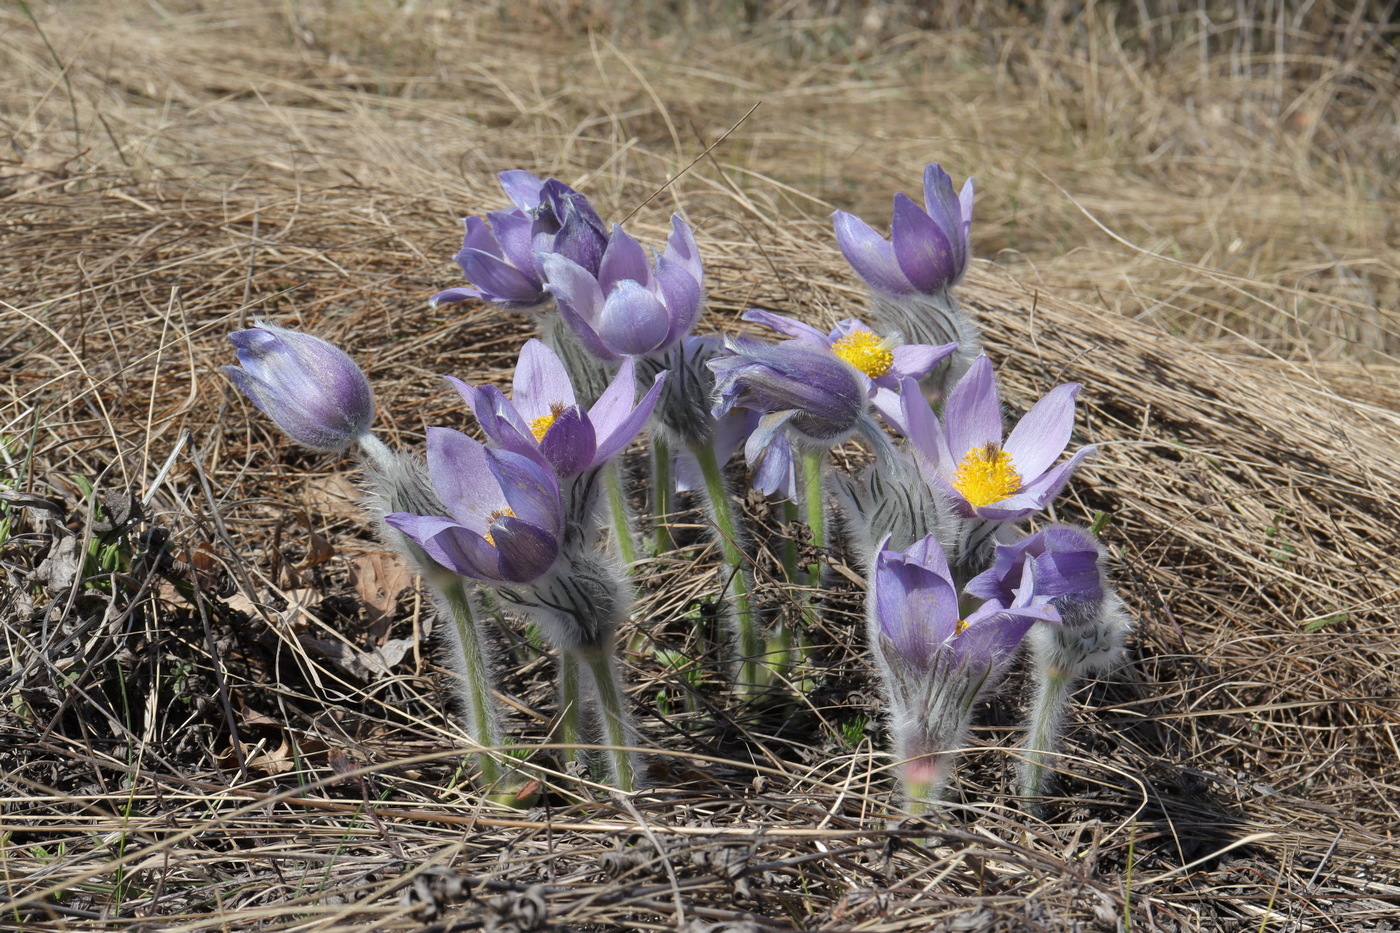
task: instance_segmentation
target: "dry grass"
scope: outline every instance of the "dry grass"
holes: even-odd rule
[[[737,1],[683,13],[664,5],[531,2],[469,12],[451,5],[63,5],[35,9],[46,43],[21,9],[0,11],[0,120],[16,146],[0,169],[0,448],[12,490],[0,586],[6,665],[0,665],[0,927],[8,929],[498,929],[608,929],[1377,930],[1400,910],[1396,531],[1400,423],[1395,54],[1386,20],[1315,3],[1300,20],[1274,2],[1202,15],[1169,3],[1155,20],[1117,3],[1031,22],[964,3],[930,21],[877,3],[840,17],[799,1],[770,16]],[[959,817],[922,848],[891,797],[871,681],[849,587],[833,574],[816,686],[801,709],[738,710],[718,696],[715,659],[700,656],[701,692],[655,660],[657,646],[700,655],[681,616],[712,588],[689,550],[649,564],[628,673],[659,789],[628,801],[581,801],[540,752],[530,762],[558,791],[549,808],[505,817],[472,795],[418,598],[356,516],[351,465],[289,448],[219,376],[229,330],[254,314],[289,320],[352,348],[379,388],[384,434],[412,446],[428,424],[466,424],[438,374],[503,379],[527,327],[477,309],[426,311],[426,296],[455,280],[456,217],[496,205],[495,170],[518,166],[561,175],[647,239],[679,208],[700,228],[717,329],[751,304],[829,320],[861,301],[824,218],[836,206],[884,223],[891,189],[913,190],[924,161],[978,176],[977,265],[964,289],[1017,403],[1066,378],[1086,383],[1083,433],[1105,449],[1061,508],[1073,518],[1107,510],[1125,592],[1142,622],[1133,663],[1114,680],[1084,689],[1062,798],[1043,822],[1017,812],[996,751],[969,754]],[[169,535],[171,561],[138,544],[132,563],[64,586],[36,587],[35,570],[66,541],[111,545],[79,482],[92,482],[109,515],[130,495],[151,500],[130,536]],[[543,743],[552,706],[547,659],[519,637],[502,648],[513,729]],[[999,746],[1014,738],[1015,699],[989,706],[977,738]],[[762,106],[677,182],[659,190],[762,100]]]

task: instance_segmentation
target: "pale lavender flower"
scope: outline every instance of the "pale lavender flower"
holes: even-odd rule
[[[652,263],[642,245],[616,225],[596,271],[560,253],[540,255],[548,291],[555,297],[560,313],[585,349],[601,360],[615,361],[625,357],[663,354],[688,336],[703,309],[703,269],[690,227],[676,214],[664,253]]]
[[[839,246],[851,265],[874,290],[896,297],[918,294],[933,295],[947,290],[961,279],[967,270],[974,194],[974,181],[968,178],[959,194],[954,194],[951,177],[935,162],[924,168],[924,208],[903,194],[895,195],[890,241],[856,216],[838,210],[833,219]]]
[[[1076,383],[1058,386],[1035,404],[1008,435],[1004,435],[998,390],[990,361],[984,356],[978,358],[948,396],[942,421],[930,410],[911,379],[902,389],[902,414],[896,427],[909,438],[927,481],[948,494],[961,515],[993,522],[1014,522],[1042,509],[1060,492],[1079,463],[1098,450],[1092,446],[1081,447],[1068,461],[1054,466],[1070,440],[1074,423],[1075,397],[1082,387]]]
[[[510,400],[495,385],[472,386],[452,377],[448,378],[472,408],[487,437],[498,447],[546,461],[561,479],[572,478],[602,465],[620,454],[639,432],[654,409],[668,375],[665,371],[657,373],[647,394],[638,403],[636,396],[635,360],[625,359],[607,388],[589,410],[578,404],[570,377],[555,352],[538,339],[530,339],[520,353]]]
[[[513,203],[513,209],[489,212],[485,220],[475,216],[464,219],[465,233],[463,248],[454,258],[473,287],[457,287],[440,292],[431,299],[432,305],[457,302],[478,297],[504,310],[527,310],[542,307],[552,299],[545,288],[540,256],[557,253],[596,275],[608,240],[607,228],[584,196],[556,179],[542,180],[528,172],[517,170],[500,173],[500,184]]]
[[[903,379],[921,380],[959,347],[955,342],[936,346],[923,344],[905,345],[896,335],[881,337],[859,320],[847,319],[840,322],[828,333],[795,319],[759,309],[751,309],[742,316],[744,320],[762,324],[805,344],[826,349],[851,366],[862,377],[874,407],[888,417],[899,418],[900,406],[898,388]]]
[[[366,376],[346,353],[320,338],[260,322],[253,327],[228,335],[235,347],[240,365],[223,367],[234,383],[295,442],[316,451],[340,451],[366,436],[374,415],[373,393]]]
[[[533,458],[505,450],[489,449],[461,432],[435,427],[427,429],[428,465],[431,480],[450,517],[424,516],[401,512],[388,515],[384,521],[405,534],[437,562],[459,574],[492,584],[534,582],[555,566],[564,530],[564,512],[559,487],[553,471]]]
[[[891,736],[907,790],[912,798],[936,797],[951,773],[952,754],[964,739],[976,700],[995,686],[1010,663],[1024,635],[1037,621],[1058,619],[1057,612],[1035,593],[1033,572],[1029,567],[1010,607],[990,600],[966,617],[961,614],[959,594],[943,550],[931,534],[903,552],[881,550],[875,561],[868,600],[870,639],[887,691],[891,716]]]

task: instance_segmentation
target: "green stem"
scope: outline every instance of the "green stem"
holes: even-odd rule
[[[813,546],[819,550],[827,548],[826,517],[826,506],[822,483],[825,464],[825,451],[807,451],[802,454],[802,474],[804,503]],[[820,587],[821,565],[819,560],[808,567],[808,583],[812,588]]]
[[[603,646],[581,649],[579,653],[588,665],[598,701],[606,754],[616,789],[625,792],[636,790],[636,770],[632,751],[633,739],[630,720],[625,707],[611,643]]]
[[[1022,797],[1037,798],[1042,795],[1049,767],[1048,763],[1055,746],[1060,723],[1067,701],[1071,684],[1067,672],[1055,668],[1048,670],[1038,670],[1036,674],[1036,692],[1024,747],[1027,754],[1021,768],[1018,792]]]
[[[618,548],[624,562],[630,568],[637,560],[636,546],[632,536],[629,508],[622,486],[620,461],[604,467],[603,471],[609,507]]]
[[[670,447],[666,439],[654,431],[651,437],[652,449],[652,473],[654,540],[656,556],[660,556],[674,549],[674,542],[669,525],[674,508],[673,483]]]
[[[762,685],[759,662],[763,648],[752,606],[737,518],[716,456],[711,446],[697,445],[690,449],[699,462],[705,482],[706,494],[718,532],[719,542],[732,597],[738,637],[739,668],[738,687],[745,692],[756,692]]]
[[[578,658],[572,651],[561,651],[559,655],[560,739],[565,746],[561,756],[567,764],[579,761],[581,757],[581,747],[584,743],[582,723],[582,696]]]
[[[795,534],[789,533],[783,542],[782,557],[786,578],[790,583],[794,584],[798,582],[799,566],[798,568],[799,551]],[[784,503],[784,519],[790,530],[800,519],[800,509],[797,503],[787,499]]]
[[[500,749],[503,745],[490,688],[490,680],[467,582],[460,577],[433,573],[428,578],[441,595],[452,618],[461,655],[459,677],[468,722],[476,744],[492,749]],[[483,751],[475,756],[479,764],[483,784],[489,788],[498,784],[502,775],[501,765],[491,752]]]

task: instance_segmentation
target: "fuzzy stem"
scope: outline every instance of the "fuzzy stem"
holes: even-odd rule
[[[658,432],[653,432],[651,437],[652,449],[652,475],[654,538],[655,553],[659,557],[675,548],[669,525],[674,508],[674,494],[670,446],[666,438]]]
[[[503,744],[490,687],[490,680],[472,605],[469,586],[463,578],[434,574],[429,580],[443,599],[454,624],[461,655],[461,671],[458,681],[468,721],[473,732],[473,739],[479,744],[488,748],[500,748]],[[477,754],[483,782],[487,787],[496,786],[502,775],[500,764],[489,751]]]
[[[782,557],[786,578],[790,583],[796,584],[799,572],[798,563],[799,554],[796,537],[790,532],[783,542]],[[798,521],[800,516],[799,504],[787,499],[784,503],[784,519],[790,530]]]
[[[822,451],[807,451],[802,453],[802,471],[803,493],[806,509],[806,514],[813,546],[818,549],[823,549],[827,546],[826,523],[826,506],[822,482],[826,454]],[[814,588],[820,586],[821,564],[818,560],[808,567],[808,584]]]
[[[581,747],[584,743],[582,723],[582,696],[578,656],[570,651],[561,651],[559,655],[560,740],[566,746],[561,756],[566,763],[573,763],[581,760]]]
[[[634,743],[630,720],[625,705],[610,638],[604,645],[580,648],[577,655],[588,665],[597,699],[607,757],[615,788],[620,791],[630,792],[636,789],[637,781],[634,753],[629,750]]]
[[[739,667],[738,686],[743,692],[755,692],[762,686],[759,667],[759,657],[762,651],[761,638],[752,608],[737,518],[714,449],[707,445],[695,445],[690,449],[699,462],[705,482],[706,495],[717,527],[719,542],[733,598],[738,639]]]
[[[1056,745],[1060,725],[1071,689],[1071,679],[1067,671],[1057,668],[1036,668],[1036,691],[1024,746],[1027,754],[1020,767],[1018,793],[1024,798],[1037,798],[1042,795],[1047,774],[1049,761]]]
[[[610,513],[619,553],[624,563],[630,568],[637,560],[636,546],[632,536],[629,505],[623,492],[620,461],[604,467],[603,472]]]

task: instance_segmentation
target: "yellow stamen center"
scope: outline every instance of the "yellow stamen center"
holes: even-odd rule
[[[836,355],[872,379],[882,377],[888,373],[894,362],[891,342],[887,339],[883,340],[869,330],[857,330],[833,342],[831,349]]]
[[[496,521],[501,518],[508,517],[515,517],[513,510],[508,507],[507,508],[495,510],[490,513],[488,517],[488,529]],[[489,530],[483,536],[485,541],[494,547],[496,546],[493,536]]]
[[[955,630],[955,635],[961,635],[969,626],[965,620],[961,619],[956,621]]]
[[[953,485],[974,508],[992,504],[1015,494],[1021,489],[1022,481],[1012,462],[1010,455],[1003,451],[998,442],[992,442],[982,447],[969,450],[954,473]]]
[[[529,427],[534,438],[538,442],[542,442],[549,429],[564,411],[567,406],[560,402],[553,402],[550,406],[550,412],[534,419],[530,422]]]

